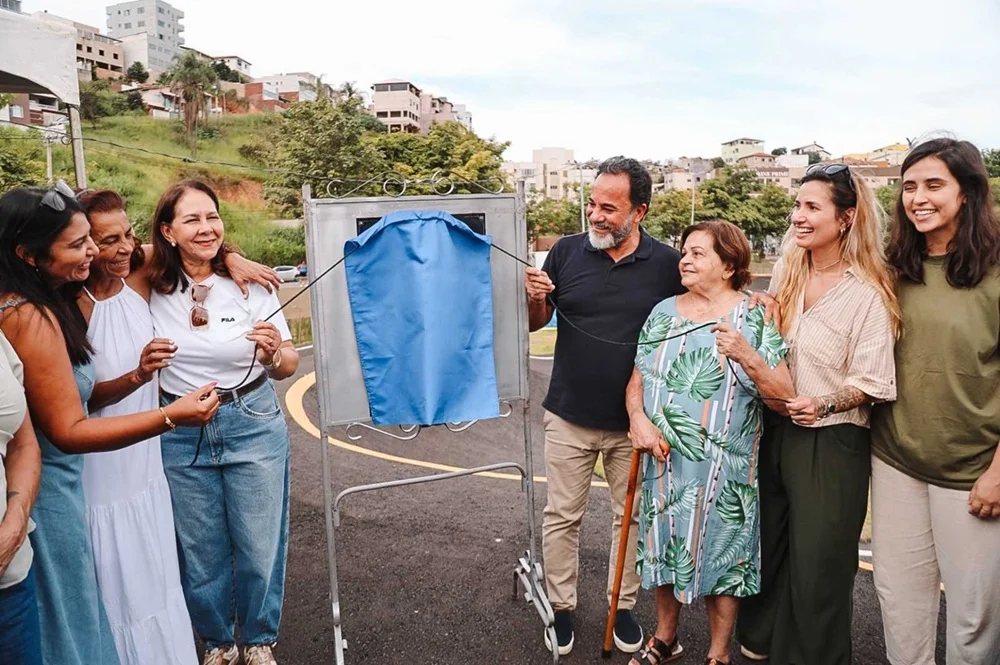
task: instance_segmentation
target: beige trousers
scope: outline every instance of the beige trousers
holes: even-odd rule
[[[632,445],[626,433],[591,429],[580,427],[546,411],[544,417],[547,484],[547,498],[542,529],[544,576],[549,599],[554,610],[574,610],[577,604],[577,587],[579,563],[579,533],[588,498],[598,453],[602,454],[605,473],[611,492],[613,504],[612,536],[607,587],[610,602],[632,451]],[[637,496],[634,504],[626,559],[619,602],[619,609],[630,609],[634,607],[641,582],[635,571],[638,526],[637,521],[639,502]]]
[[[1000,662],[1000,520],[982,520],[969,514],[967,502],[969,492],[942,488],[914,479],[873,457],[872,466],[872,508],[874,580],[881,606],[888,658],[892,665],[934,665],[941,581],[945,588],[947,603],[946,635],[947,665],[995,665]]]

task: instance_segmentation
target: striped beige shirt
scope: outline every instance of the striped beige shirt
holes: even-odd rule
[[[794,321],[786,339],[789,346],[788,362],[797,395],[822,396],[834,393],[848,386],[855,387],[876,400],[889,401],[896,399],[894,340],[890,315],[877,290],[857,277],[850,267],[842,279],[804,313],[804,294],[797,302]],[[816,422],[815,427],[846,423],[869,427],[870,405],[866,404],[846,412],[833,414]],[[783,273],[782,260],[775,265],[769,290],[775,294]]]

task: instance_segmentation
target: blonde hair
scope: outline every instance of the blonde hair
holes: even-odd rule
[[[854,219],[840,239],[841,253],[844,259],[853,269],[853,274],[860,280],[876,289],[889,312],[895,337],[899,337],[902,325],[901,311],[895,291],[895,276],[887,262],[884,247],[886,216],[871,188],[851,171],[850,175],[853,191],[846,182],[839,182],[820,170],[806,175],[802,182],[817,181],[828,184],[839,216],[850,208],[856,209]],[[808,281],[811,263],[810,252],[796,245],[794,226],[790,225],[783,239],[782,250],[783,270],[775,294],[781,310],[781,334],[787,335],[794,323],[796,309]]]

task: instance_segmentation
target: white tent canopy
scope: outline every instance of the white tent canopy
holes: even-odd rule
[[[80,97],[76,58],[76,30],[71,26],[38,16],[28,16],[8,11],[0,11],[0,92],[51,94],[69,106],[69,114],[77,187],[87,187],[79,113]]]
[[[0,92],[31,93],[50,93],[68,105],[79,106],[80,102],[76,58],[76,31],[71,26],[43,18],[2,11],[0,15]]]

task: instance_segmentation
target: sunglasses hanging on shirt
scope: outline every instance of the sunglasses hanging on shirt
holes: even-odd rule
[[[207,329],[209,325],[209,316],[207,308],[203,305],[213,285],[196,284],[192,284],[190,294],[193,305],[190,311],[190,325],[193,330]]]

